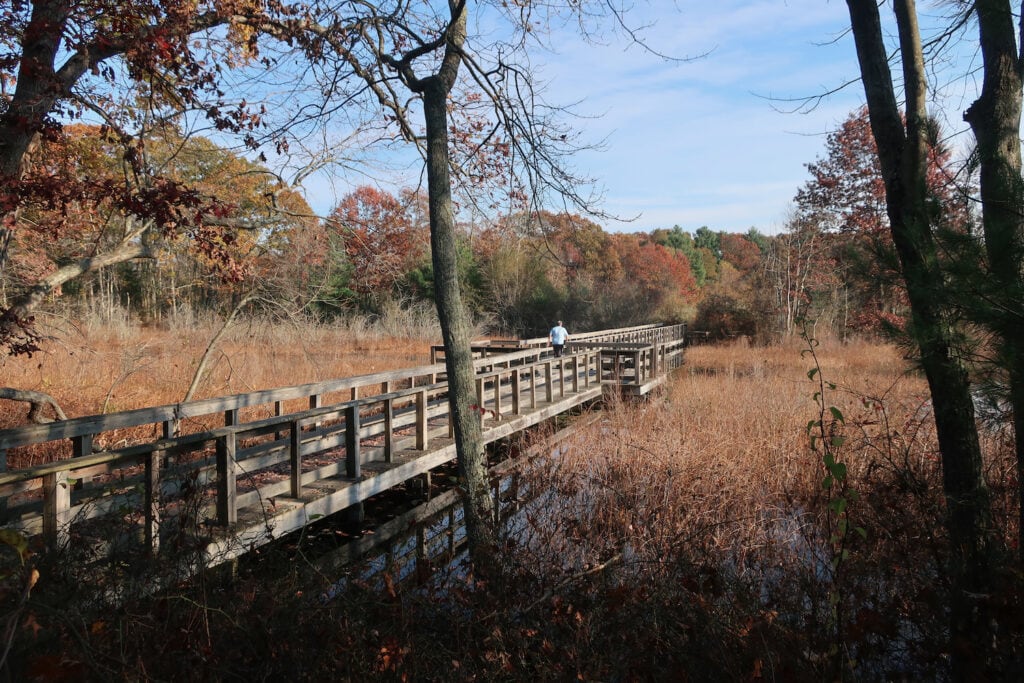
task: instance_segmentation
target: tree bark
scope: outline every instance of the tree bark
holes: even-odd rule
[[[1024,294],[1024,191],[1021,174],[1022,169],[1020,131],[1024,84],[1022,76],[1023,61],[1018,51],[1012,7],[1007,0],[979,0],[975,3],[984,71],[983,87],[979,97],[964,114],[976,138],[980,172],[979,185],[982,209],[982,225],[992,284],[992,324],[1000,340],[1001,359],[1008,369],[1009,390],[1013,416],[1018,477],[1019,526],[1018,545],[1018,564],[1024,568],[1024,392],[1024,315],[1021,311]]]
[[[491,523],[493,507],[490,492],[480,412],[472,407],[476,402],[475,372],[472,361],[470,323],[460,293],[457,258],[457,234],[452,192],[448,130],[447,97],[454,85],[461,62],[461,51],[466,35],[466,10],[464,0],[450,0],[451,18],[447,31],[443,60],[437,73],[424,79],[415,79],[406,71],[406,81],[412,89],[422,93],[426,128],[426,159],[435,297],[443,339],[449,388],[449,400],[463,497],[468,546],[473,565],[478,575],[495,578],[498,571],[495,536]]]
[[[992,568],[991,513],[967,372],[959,357],[949,313],[952,297],[944,280],[933,235],[926,176],[928,146],[924,66],[913,0],[894,0],[894,8],[899,32],[906,102],[905,129],[889,70],[877,0],[847,0],[869,112],[885,184],[888,217],[911,307],[911,333],[920,351],[922,367],[929,385],[942,460],[944,493],[947,505],[946,522],[951,548],[948,570],[952,584],[950,632],[953,674],[958,681],[969,677],[978,658],[983,662],[991,646],[989,623],[981,600],[991,588]]]
[[[57,97],[56,77],[53,67],[69,13],[67,3],[51,0],[34,3],[32,15],[24,33],[22,55],[16,89],[0,121],[0,194],[5,195],[12,192],[17,180],[22,177],[30,148],[37,137],[45,119],[55,104]],[[5,269],[8,259],[10,244],[18,213],[18,204],[16,200],[7,199],[4,203],[7,208],[0,223],[0,276]]]

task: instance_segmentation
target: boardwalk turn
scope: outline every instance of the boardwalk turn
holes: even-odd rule
[[[55,546],[91,544],[102,557],[104,548],[131,546],[140,554],[154,555],[187,537],[196,554],[187,561],[196,569],[227,561],[320,518],[352,507],[376,494],[421,475],[455,458],[448,417],[448,397],[442,362],[432,365],[311,384],[0,431],[0,455],[5,466],[7,451],[45,447],[64,450],[63,459],[25,469],[0,471],[0,525]],[[477,405],[488,444],[597,399],[608,389],[643,394],[665,380],[668,370],[681,364],[685,325],[629,328],[574,336],[562,358],[552,358],[544,339],[476,344]]]

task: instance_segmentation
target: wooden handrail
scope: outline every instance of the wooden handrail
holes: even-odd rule
[[[377,483],[382,463],[418,473],[455,456],[450,442],[437,445],[430,437],[442,438],[434,418],[448,416],[443,364],[408,369],[141,410],[120,414],[72,419],[57,432],[31,427],[2,431],[0,444],[29,445],[52,433],[75,440],[76,457],[0,474],[0,500],[15,528],[43,532],[49,543],[68,543],[75,520],[95,518],[129,505],[139,514],[146,551],[158,552],[163,498],[180,494],[183,480],[216,494],[207,511],[221,528],[243,527],[240,511],[260,508],[269,499],[302,508],[312,485],[336,477],[356,488],[369,476],[367,486],[352,495],[365,496],[392,484]],[[494,416],[486,437],[493,440],[600,394],[602,383],[611,381],[642,385],[658,375],[671,351],[678,358],[679,342],[612,343],[603,348],[585,344],[556,359],[546,349],[530,348],[474,360],[482,420]],[[151,442],[91,454],[93,439],[112,425],[160,424],[172,416],[214,414],[223,412],[225,424],[193,434],[165,435]],[[239,407],[272,405],[274,415],[249,422],[239,421]],[[303,457],[343,447],[344,457],[304,469]],[[247,490],[238,488],[243,477],[274,468],[278,475]],[[281,401],[308,398],[306,407],[287,414]],[[112,497],[105,480],[93,482],[94,476],[114,474],[115,490]],[[350,398],[326,404],[327,395],[350,389]],[[360,387],[379,387],[379,393],[359,396]],[[364,477],[363,462],[375,464]],[[399,381],[411,385],[389,391]],[[527,421],[514,425],[521,414]],[[395,461],[396,448],[403,454]]]
[[[236,417],[227,419],[228,426],[237,419],[237,410],[246,407],[275,404],[275,410],[280,411],[279,403],[288,400],[318,397],[331,393],[404,380],[432,379],[446,372],[442,363],[399,370],[361,375],[349,378],[253,392],[126,411],[104,415],[85,416],[41,425],[33,425],[0,430],[0,452],[11,448],[58,440],[87,437],[118,429],[129,428],[221,413],[232,413]],[[529,349],[474,361],[474,367],[479,368],[516,362],[538,357],[538,351]]]

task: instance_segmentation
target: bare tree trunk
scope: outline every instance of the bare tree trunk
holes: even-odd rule
[[[951,546],[948,571],[953,585],[950,628],[953,676],[956,681],[970,678],[977,661],[984,661],[991,647],[990,627],[982,599],[990,589],[993,570],[990,499],[983,475],[982,460],[967,372],[961,364],[948,314],[951,295],[944,281],[932,232],[926,180],[927,132],[924,65],[913,0],[895,0],[894,6],[899,32],[906,103],[906,129],[901,117],[887,59],[877,0],[847,0],[870,116],[871,126],[877,145],[885,186],[889,221],[911,307],[913,337],[920,350],[922,366],[929,385],[942,460],[947,514],[946,523]]]
[[[44,117],[49,114],[61,90],[53,65],[56,58],[69,13],[69,4],[58,0],[42,0],[33,3],[32,15],[24,33],[22,54],[16,90],[0,119],[0,199],[7,193],[16,192],[16,183],[23,175],[31,149],[37,142],[38,134],[44,124]],[[4,270],[8,260],[13,227],[17,221],[18,209],[13,207],[0,217],[0,275]],[[21,204],[17,200],[4,202],[6,206],[17,207]]]
[[[1023,64],[1016,38],[1013,11],[1008,0],[979,0],[975,3],[984,68],[983,88],[980,96],[964,114],[976,137],[980,167],[980,192],[982,208],[982,222],[992,284],[993,313],[991,322],[1000,339],[1002,361],[1007,367],[1016,441],[1019,510],[1018,563],[1024,567],[1024,392],[1024,314],[1020,311],[1024,296],[1024,191],[1021,174],[1022,169],[1020,133],[1024,79],[1022,72]]]
[[[491,499],[480,414],[471,407],[476,401],[475,374],[472,362],[470,322],[461,297],[458,274],[456,227],[451,188],[447,108],[447,95],[454,84],[460,61],[458,53],[465,38],[466,18],[464,3],[451,3],[453,13],[443,64],[438,74],[419,81],[424,100],[424,112],[427,136],[427,172],[435,298],[444,342],[450,406],[463,491],[467,537],[474,567],[479,574],[493,576],[497,568],[494,533],[491,525],[493,504]]]

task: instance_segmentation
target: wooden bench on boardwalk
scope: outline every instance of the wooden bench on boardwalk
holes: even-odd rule
[[[62,459],[17,470],[0,469],[0,525],[56,547],[90,546],[99,557],[117,548],[152,557],[187,536],[195,553],[187,559],[191,572],[229,560],[324,517],[350,508],[383,491],[423,475],[455,458],[448,408],[448,391],[443,363],[408,369],[12,429],[0,430],[0,463],[6,464],[6,452],[46,445],[64,450]],[[477,401],[487,444],[598,399],[610,387],[643,394],[665,378],[667,371],[681,362],[686,326],[649,328],[641,341],[632,327],[618,337],[613,330],[571,342],[566,355],[554,359],[543,344],[491,352],[476,359]]]

